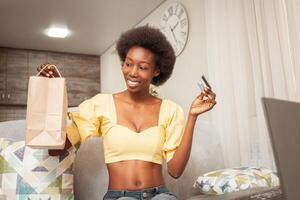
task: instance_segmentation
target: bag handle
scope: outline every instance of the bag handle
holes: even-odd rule
[[[42,71],[45,71],[43,70],[47,67],[54,67],[58,73],[59,76],[62,77],[57,67],[55,66],[57,65],[51,64],[46,64],[37,74],[36,76],[39,76],[40,75]],[[55,77],[53,75],[50,76]]]

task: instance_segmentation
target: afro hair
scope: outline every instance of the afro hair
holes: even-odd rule
[[[154,56],[156,67],[160,70],[160,74],[152,79],[151,83],[157,86],[161,85],[167,81],[171,75],[173,70],[176,58],[173,48],[164,35],[159,29],[147,25],[133,28],[122,34],[117,42],[116,49],[118,52],[119,57],[122,63],[124,63],[128,52],[131,47],[137,46],[142,47],[152,52]]]

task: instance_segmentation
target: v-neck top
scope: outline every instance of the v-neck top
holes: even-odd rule
[[[136,132],[125,126],[117,123],[117,114],[113,94],[99,94],[85,101],[79,105],[78,112],[71,113],[72,123],[68,128],[67,132],[68,138],[73,145],[78,146],[91,136],[101,136],[103,139],[104,157],[106,163],[110,163],[127,160],[141,160],[161,164],[164,158],[168,162],[173,156],[181,141],[184,129],[184,116],[182,108],[177,104],[172,101],[164,99],[162,100],[159,113],[157,125],[148,128],[140,132]],[[127,113],[131,115],[135,113]]]

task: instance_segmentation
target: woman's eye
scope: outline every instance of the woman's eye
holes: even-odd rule
[[[142,70],[146,70],[147,68],[144,66],[140,66],[138,67]]]
[[[130,63],[126,63],[124,64],[128,67],[131,67],[133,65]]]

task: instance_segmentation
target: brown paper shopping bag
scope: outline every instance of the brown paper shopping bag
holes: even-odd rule
[[[67,112],[67,105],[68,107],[67,98],[66,83],[65,78],[62,78],[59,72],[60,78],[51,78],[41,77],[37,76],[48,66],[47,64],[36,76],[31,76],[29,80],[27,103],[26,128],[25,137],[25,141],[26,145],[33,148],[52,149],[63,149],[65,144],[66,136]],[[55,67],[57,71],[56,65],[50,65]]]

